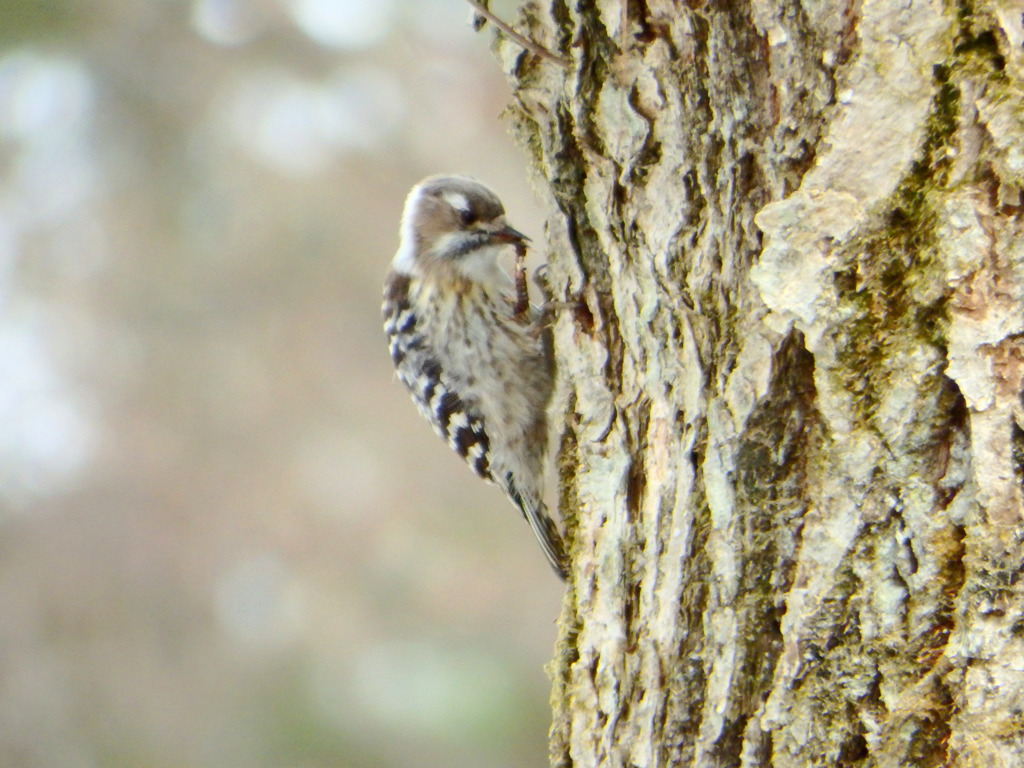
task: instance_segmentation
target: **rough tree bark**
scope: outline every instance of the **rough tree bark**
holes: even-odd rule
[[[565,68],[502,38],[496,48],[514,87],[511,122],[530,156],[547,206],[551,282],[557,296],[580,304],[555,322],[556,354],[566,393],[561,400],[560,507],[568,525],[574,564],[555,658],[551,758],[555,766],[1024,766],[1024,510],[1022,506],[1024,335],[1024,18],[1020,0],[597,0],[541,0],[519,8],[518,30],[565,59]]]

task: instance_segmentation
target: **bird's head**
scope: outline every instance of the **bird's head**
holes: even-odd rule
[[[502,246],[526,244],[528,238],[507,224],[502,203],[493,191],[475,180],[460,176],[434,176],[423,180],[412,189],[406,201],[402,219],[401,241],[393,266],[401,272],[427,274],[434,270],[453,271],[470,280],[485,282],[492,280],[500,270],[496,260]]]

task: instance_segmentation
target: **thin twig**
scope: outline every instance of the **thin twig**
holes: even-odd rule
[[[541,57],[547,59],[567,68],[570,66],[570,62],[566,59],[559,56],[549,50],[517,32],[488,9],[475,0],[466,0],[474,9],[478,13],[489,21],[504,34],[519,45]]]

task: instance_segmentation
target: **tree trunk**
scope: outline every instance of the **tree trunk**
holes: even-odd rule
[[[557,298],[578,303],[555,320],[555,347],[564,392],[552,418],[563,426],[559,455],[560,503],[574,559],[553,674],[553,766],[1024,766],[1024,510],[1022,506],[1024,335],[1024,21],[1018,0],[807,0],[803,1],[540,0],[521,9],[518,30],[568,61],[564,68],[503,38],[497,49],[515,90],[511,122],[530,155],[548,213],[549,279]]]

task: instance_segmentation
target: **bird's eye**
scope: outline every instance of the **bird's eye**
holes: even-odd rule
[[[460,223],[464,226],[468,226],[474,223],[478,219],[471,209],[461,209],[459,212]]]

